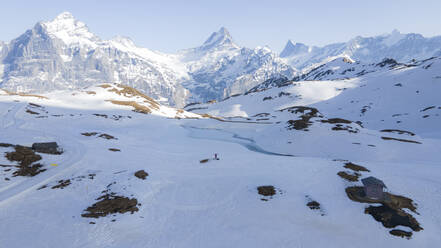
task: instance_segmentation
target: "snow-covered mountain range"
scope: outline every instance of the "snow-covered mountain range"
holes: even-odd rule
[[[365,63],[373,63],[378,62],[386,58],[392,58],[400,62],[408,62],[413,59],[420,60],[441,55],[441,36],[426,38],[419,34],[412,33],[406,34],[401,34],[398,30],[394,30],[390,33],[373,37],[364,37],[358,36],[347,42],[330,44],[323,47],[311,46],[301,43],[293,43],[290,39],[287,43],[280,56],[288,61],[289,64],[296,68],[301,69],[313,65],[313,64],[331,60],[337,57],[349,57],[356,61],[361,61]]]
[[[103,40],[91,33],[85,24],[76,20],[69,12],[64,12],[51,21],[38,23],[19,37],[6,44],[0,43],[1,65],[1,87],[12,91],[29,92],[43,92],[62,89],[74,89],[105,82],[122,83],[136,88],[160,101],[179,106],[183,105],[190,96],[193,101],[203,101],[222,98],[231,93],[246,90],[267,79],[281,75],[292,77],[294,70],[267,48],[248,49],[236,45],[225,28],[213,33],[202,46],[182,51],[177,54],[166,54],[138,47],[129,38],[119,37],[109,40]]]
[[[8,43],[0,42],[0,87],[10,91],[42,93],[55,90],[76,89],[103,83],[124,84],[135,88],[164,104],[181,107],[189,103],[223,99],[238,94],[244,93],[266,81],[282,79],[309,80],[323,80],[355,77],[377,69],[368,67],[379,63],[385,58],[391,58],[399,62],[408,62],[413,59],[426,59],[433,56],[441,55],[441,37],[425,38],[418,34],[402,34],[395,30],[390,34],[367,38],[357,37],[345,43],[337,43],[322,47],[314,47],[289,41],[280,56],[266,47],[248,48],[237,45],[227,30],[223,28],[211,35],[201,46],[169,54],[138,47],[128,38],[118,36],[110,40],[104,40],[92,33],[85,24],[77,20],[69,12],[64,12],[51,21],[37,23],[33,28]]]

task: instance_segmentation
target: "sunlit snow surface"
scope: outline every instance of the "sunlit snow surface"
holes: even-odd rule
[[[436,247],[441,241],[441,216],[439,212],[441,185],[440,99],[437,95],[440,91],[439,62],[435,60],[430,68],[416,67],[377,73],[360,79],[295,82],[291,85],[234,97],[218,103],[189,106],[202,108],[194,112],[216,115],[219,120],[181,110],[156,105],[139,96],[127,96],[115,93],[124,89],[120,86],[101,87],[97,86],[75,91],[61,91],[43,95],[49,99],[30,96],[19,96],[0,91],[0,142],[30,146],[34,142],[56,141],[66,151],[61,155],[43,155],[42,162],[46,171],[34,177],[12,177],[6,166],[0,168],[0,247]],[[375,176],[384,181],[390,192],[412,198],[418,206],[415,217],[425,230],[414,232],[410,240],[390,235],[389,230],[364,212],[366,205],[349,200],[345,193],[346,186],[362,184],[348,182],[336,175],[345,168],[343,159],[365,166],[371,172],[364,172],[362,177]],[[308,131],[287,129],[287,120],[299,118],[290,112],[277,110],[298,105],[308,105],[318,108],[324,119],[337,117],[363,122],[363,128],[354,123],[350,124],[358,133],[331,130],[331,125],[314,120]],[[140,204],[138,212],[112,215],[96,219],[81,217],[83,210],[92,205],[106,188],[122,196],[135,197]],[[152,109],[152,114],[134,113],[132,107],[113,104],[109,101],[132,101]],[[271,199],[263,202],[256,188],[262,185],[274,185],[279,192]],[[63,189],[51,189],[60,180],[77,178],[86,176]],[[415,136],[378,131],[387,128],[402,129],[415,132]],[[309,210],[307,196],[321,203],[322,212]],[[105,133],[118,138],[109,140],[80,134],[87,132]],[[0,164],[12,164],[2,156],[13,149],[0,147]],[[422,144],[383,140],[382,136],[413,140]],[[133,174],[141,168],[150,174],[145,181],[138,178]],[[258,113],[268,113],[268,120],[257,120]],[[220,158],[203,164],[200,160],[213,158],[215,152]],[[111,152],[108,148],[118,148],[121,152]],[[361,109],[367,105],[371,106],[362,114]],[[93,180],[87,178],[88,174],[96,174]],[[27,109],[39,114],[30,114]]]

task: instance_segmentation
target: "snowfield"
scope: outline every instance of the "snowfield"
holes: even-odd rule
[[[303,247],[436,247],[441,241],[441,216],[439,212],[441,187],[440,121],[441,103],[437,94],[441,81],[436,78],[439,68],[439,60],[434,60],[430,69],[420,69],[427,65],[383,71],[355,79],[293,82],[289,85],[233,97],[217,103],[195,104],[182,110],[160,105],[152,99],[129,87],[111,84],[98,85],[75,91],[59,91],[41,95],[16,95],[0,90],[0,143],[29,146],[36,142],[56,141],[63,150],[61,155],[40,154],[43,171],[33,176],[14,176],[17,163],[6,158],[17,147],[0,145],[0,247]],[[400,206],[400,214],[412,216],[422,229],[402,224],[387,228],[364,211],[370,206],[379,207],[381,203],[362,203],[351,200],[345,191],[348,187],[362,185],[360,179],[370,176],[377,177],[385,183],[389,193],[410,198],[416,210]],[[82,216],[106,194],[136,200],[130,211],[92,218]],[[260,195],[258,186],[274,186],[274,195]],[[413,234],[409,239],[391,235],[393,228]],[[364,167],[369,171],[354,171],[346,166],[350,162]],[[144,180],[133,175],[142,169],[149,174]],[[306,205],[314,200],[321,206],[314,210]],[[409,113],[397,123],[393,114]],[[221,160],[213,159],[216,152]],[[343,172],[350,176],[338,176]]]

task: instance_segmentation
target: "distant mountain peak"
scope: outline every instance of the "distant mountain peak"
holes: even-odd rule
[[[59,15],[55,17],[54,22],[55,20],[59,21],[60,20],[75,19],[73,15],[69,12],[66,11],[59,14]]]
[[[395,28],[395,29],[392,30],[391,34],[400,34],[400,31],[399,30]]]
[[[224,46],[228,46],[233,45],[231,46],[236,46],[233,41],[233,39],[229,32],[225,27],[221,27],[218,31],[211,34],[209,38],[205,41],[202,47],[205,49],[210,49],[215,47]]]
[[[122,44],[128,47],[132,47],[136,46],[131,38],[124,36],[118,35],[114,37],[110,40],[121,44]]]
[[[302,43],[295,43],[290,40],[288,40],[282,52],[280,53],[280,57],[288,57],[299,53],[303,53],[308,52],[309,47],[306,45]]]
[[[40,23],[46,30],[49,34],[54,36],[61,40],[65,43],[69,45],[73,43],[88,43],[89,45],[93,45],[91,41],[99,40],[94,34],[90,32],[86,24],[75,19],[73,15],[69,12],[63,12],[51,21],[45,22]]]

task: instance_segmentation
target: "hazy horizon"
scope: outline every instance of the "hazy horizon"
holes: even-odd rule
[[[104,39],[109,39],[118,35],[129,37],[139,46],[164,52],[174,52],[181,49],[199,46],[208,38],[211,33],[217,31],[222,27],[228,29],[234,40],[239,45],[253,48],[257,46],[268,46],[276,52],[280,52],[288,40],[317,46],[346,41],[357,36],[373,36],[389,33],[396,29],[403,33],[419,33],[427,37],[441,35],[437,30],[441,23],[436,13],[441,7],[441,1],[427,1],[417,3],[412,1],[390,1],[386,3],[377,0],[359,4],[347,0],[331,3],[323,0],[310,3],[299,1],[280,1],[270,4],[259,1],[235,1],[228,0],[221,3],[209,3],[202,1],[166,1],[162,4],[148,1],[133,1],[126,3],[115,1],[89,1],[79,0],[74,3],[45,0],[37,2],[20,1],[4,3],[0,12],[1,29],[0,40],[7,42],[19,36],[39,22],[51,20],[64,11],[72,13],[75,18],[87,24],[91,32]]]

